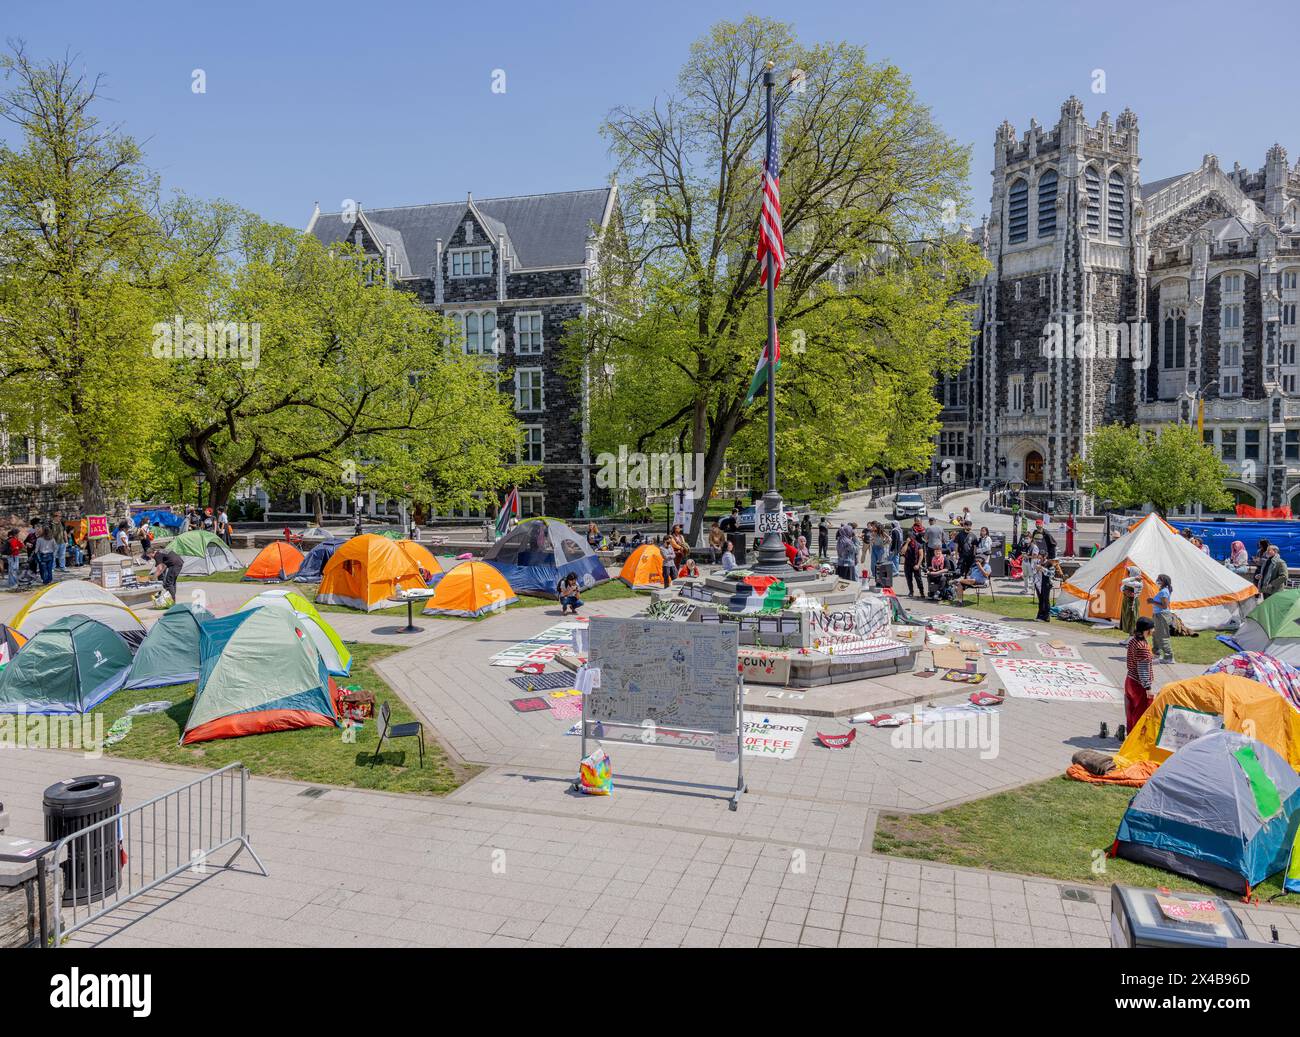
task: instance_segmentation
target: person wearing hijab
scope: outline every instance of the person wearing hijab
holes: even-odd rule
[[[794,564],[796,569],[802,570],[808,568],[809,558],[809,554],[807,541],[807,537],[802,534],[798,536],[795,553]]]
[[[1125,632],[1132,636],[1135,630],[1139,612],[1138,598],[1142,590],[1143,582],[1140,569],[1134,565],[1128,565],[1126,571],[1126,578],[1122,580],[1120,586],[1121,591],[1120,628]]]
[[[1227,566],[1230,570],[1240,575],[1250,571],[1250,558],[1243,542],[1239,540],[1234,540],[1231,545]]]

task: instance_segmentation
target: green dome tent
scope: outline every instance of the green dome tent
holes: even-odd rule
[[[148,688],[187,683],[198,680],[200,664],[199,637],[202,624],[215,618],[212,613],[200,606],[188,603],[179,603],[172,606],[152,627],[138,650],[124,685],[126,689]]]
[[[204,623],[200,629],[201,662],[199,684],[181,740],[182,744],[314,726],[338,726],[330,680],[325,665],[308,634],[289,611],[279,608],[258,607]]]
[[[327,671],[334,676],[348,676],[351,666],[351,654],[333,627],[322,617],[313,604],[297,592],[281,589],[271,589],[263,592],[251,598],[240,607],[239,612],[260,607],[280,608],[295,616],[306,631],[325,663]]]
[[[1300,668],[1300,588],[1280,591],[1270,596],[1248,613],[1238,629],[1230,636],[1222,636],[1218,639],[1244,650],[1263,653]]]
[[[242,569],[241,565],[229,547],[213,533],[205,530],[193,530],[180,535],[171,542],[169,549],[183,559],[182,575],[207,575],[217,572]]]
[[[87,617],[74,615],[60,618],[33,636],[0,673],[0,713],[70,714],[87,712],[119,690],[132,663],[131,652],[124,640],[105,624]]]

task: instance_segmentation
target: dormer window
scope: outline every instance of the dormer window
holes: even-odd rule
[[[450,277],[455,278],[478,277],[489,276],[493,273],[492,252],[490,248],[454,249],[450,254]]]

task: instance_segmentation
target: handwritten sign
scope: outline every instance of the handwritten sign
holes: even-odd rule
[[[743,741],[745,756],[760,756],[776,760],[788,760],[793,759],[800,745],[808,723],[807,717],[777,714],[766,715],[745,712]]]
[[[110,535],[109,530],[108,517],[105,515],[92,515],[87,517],[87,535],[89,539],[108,538]]]
[[[990,664],[1002,682],[1008,694],[1013,697],[1069,701],[1117,701],[1123,696],[1096,668],[1081,662],[1024,658],[990,658]]]

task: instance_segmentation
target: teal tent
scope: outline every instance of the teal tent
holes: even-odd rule
[[[34,635],[0,673],[0,713],[70,714],[87,712],[119,690],[132,663],[131,651],[121,637],[105,624],[85,616],[71,615],[60,618]]]
[[[198,679],[200,667],[200,629],[202,624],[216,618],[207,609],[191,603],[179,603],[172,606],[152,627],[139,648],[124,685],[128,689],[158,687],[192,682]]]
[[[1166,760],[1132,799],[1117,832],[1112,855],[1167,869],[1211,885],[1246,894],[1266,878],[1285,868],[1300,819],[1300,779],[1281,755],[1265,743],[1254,741],[1239,732],[1223,730],[1201,736],[1180,748]]]

